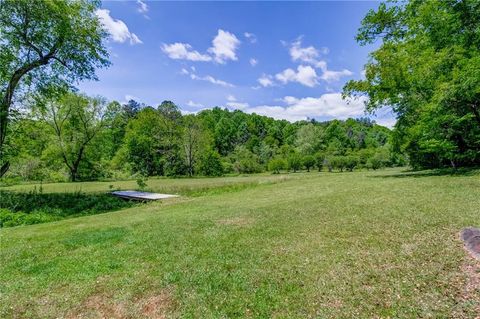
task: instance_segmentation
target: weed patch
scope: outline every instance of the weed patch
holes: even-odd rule
[[[40,191],[35,190],[28,192],[23,192],[0,191],[0,227],[9,227],[21,225],[26,225],[42,223],[60,220],[66,218],[97,214],[121,209],[130,207],[140,204],[132,201],[128,201],[114,197],[108,194],[96,193],[84,193],[80,192],[70,193],[44,193]]]

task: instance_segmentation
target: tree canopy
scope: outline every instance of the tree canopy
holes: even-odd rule
[[[197,114],[182,115],[177,105],[169,101],[163,102],[156,108],[134,101],[122,105],[115,101],[108,103],[103,99],[74,93],[68,93],[58,98],[50,99],[34,108],[34,113],[28,112],[12,124],[12,140],[17,146],[12,157],[12,166],[7,176],[23,180],[39,179],[44,180],[85,180],[137,176],[187,176],[200,175],[215,176],[231,173],[254,173],[269,170],[276,173],[286,169],[297,171],[303,169],[309,170],[315,166],[321,170],[324,165],[330,169],[377,168],[369,165],[373,160],[381,166],[389,166],[406,164],[400,155],[392,153],[390,130],[366,119],[335,120],[330,122],[300,121],[295,123],[218,107],[202,111]],[[335,165],[339,163],[348,163],[348,167],[344,165]]]
[[[381,3],[377,10],[372,10],[365,16],[356,38],[361,45],[371,44],[380,39],[381,43],[379,48],[371,53],[369,62],[365,66],[365,79],[348,82],[344,88],[344,95],[355,98],[367,94],[366,110],[374,111],[386,106],[391,107],[397,116],[393,142],[397,150],[408,154],[412,167],[432,167],[468,165],[480,165],[480,2],[475,0],[413,1],[404,2]]]
[[[106,32],[101,26],[95,12],[99,5],[99,1],[78,0],[80,1],[58,0],[30,1],[25,0],[2,0],[0,4],[0,168],[0,177],[8,168],[8,150],[5,146],[12,107],[20,102],[27,95],[51,95],[63,91],[74,84],[76,80],[89,79],[96,79],[95,69],[109,64],[107,51],[103,42],[106,37]]]

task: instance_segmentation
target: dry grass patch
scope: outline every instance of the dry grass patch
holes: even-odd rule
[[[87,319],[92,318],[102,318],[123,319],[138,318],[161,319],[169,318],[175,306],[175,302],[171,290],[165,289],[154,295],[150,295],[131,301],[117,301],[113,296],[102,293],[97,293],[88,297],[81,305],[67,315],[66,318],[73,319],[83,318]]]
[[[248,226],[254,223],[254,219],[249,217],[232,217],[234,218],[229,218],[217,220],[216,223],[217,225],[236,226],[245,227],[243,226]]]
[[[480,319],[480,262],[470,258],[469,258],[461,265],[461,270],[464,275],[464,282],[463,289],[461,293],[460,298],[461,302],[467,304],[472,305],[473,312],[475,313],[475,319]]]
[[[112,297],[107,295],[103,293],[98,293],[88,297],[79,307],[67,315],[67,318],[71,319],[78,318],[104,318],[121,319],[128,318],[127,312],[127,308],[123,302],[115,302]]]
[[[150,318],[161,319],[167,318],[167,316],[174,308],[175,303],[171,293],[169,290],[163,290],[158,294],[141,300],[142,308],[142,313],[146,318]]]

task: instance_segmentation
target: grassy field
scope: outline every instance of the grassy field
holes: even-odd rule
[[[474,173],[455,176],[426,173],[409,174],[396,169],[375,172],[290,174],[285,176],[259,176],[212,179],[151,180],[147,183],[152,190],[186,194],[172,201],[156,202],[113,212],[36,225],[1,229],[0,317],[5,318],[241,318],[474,318],[480,314],[480,265],[465,253],[457,233],[466,225],[480,226],[480,174]],[[74,190],[78,184],[42,185],[46,192]],[[108,191],[110,183],[81,184],[83,191]],[[15,186],[19,192],[33,186]],[[242,187],[228,187],[242,180]],[[131,188],[122,182],[118,187]]]
[[[302,174],[289,174],[283,175],[260,174],[256,175],[252,175],[229,177],[207,178],[181,178],[177,179],[161,178],[151,178],[146,181],[146,189],[153,192],[177,194],[195,196],[202,195],[213,192],[219,191],[223,192],[230,189],[235,190],[260,184],[278,183],[286,180],[302,178]],[[87,182],[65,183],[22,184],[8,187],[1,187],[0,190],[14,191],[19,192],[27,192],[41,189],[45,193],[61,193],[68,192],[72,193],[77,192],[87,193],[100,192],[108,192],[114,190],[118,190],[139,189],[136,180],[127,180],[125,181]]]

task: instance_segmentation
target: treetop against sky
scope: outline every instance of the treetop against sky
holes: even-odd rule
[[[354,38],[362,19],[369,10],[378,6],[377,2],[315,2],[309,3],[275,2],[150,2],[140,1],[105,1],[96,13],[110,35],[108,45],[113,65],[109,68],[98,71],[100,82],[83,82],[80,88],[89,94],[97,94],[122,102],[133,99],[155,106],[165,99],[175,101],[186,114],[215,106],[221,106],[293,121],[311,118],[321,120],[364,116],[363,100],[345,101],[341,99],[341,89],[348,79],[359,79],[363,76],[362,69],[373,46],[359,47]],[[395,120],[389,110],[383,110],[374,117],[380,124],[392,126]]]

